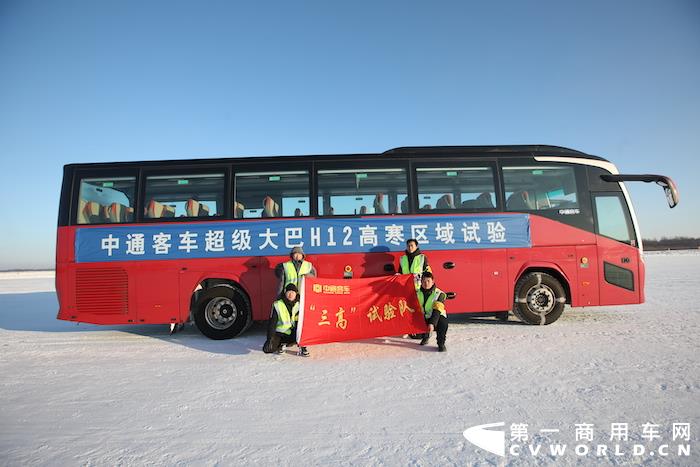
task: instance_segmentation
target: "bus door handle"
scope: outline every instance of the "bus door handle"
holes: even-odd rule
[[[446,295],[447,299],[452,299],[456,298],[456,292],[446,292]]]
[[[447,262],[443,263],[443,268],[447,269],[451,269],[455,268],[455,263],[453,262]]]
[[[395,267],[393,263],[388,263],[384,265],[384,271],[387,272],[393,272],[395,271]]]

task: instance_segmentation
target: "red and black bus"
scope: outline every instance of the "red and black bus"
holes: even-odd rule
[[[522,146],[406,147],[373,154],[254,157],[65,165],[57,231],[56,287],[60,305],[58,319],[101,324],[163,323],[175,326],[193,319],[203,334],[214,339],[232,338],[245,330],[254,320],[266,320],[278,286],[273,267],[287,258],[291,247],[302,246],[321,277],[368,277],[392,274],[408,238],[416,238],[427,255],[440,288],[448,293],[450,313],[488,313],[506,320],[510,311],[527,324],[550,324],[558,319],[567,303],[573,307],[643,303],[644,299],[644,267],[641,234],[624,181],[656,182],[664,187],[671,208],[679,201],[676,187],[668,177],[655,175],[620,175],[614,165],[605,159],[559,146]]]

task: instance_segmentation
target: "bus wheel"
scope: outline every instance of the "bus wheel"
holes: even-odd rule
[[[198,299],[194,308],[194,320],[202,334],[212,339],[220,340],[232,338],[243,332],[251,322],[250,304],[244,293],[236,287],[223,285],[218,285],[206,290]]]
[[[557,279],[550,275],[542,272],[532,272],[521,277],[515,288],[515,301],[513,310],[515,315],[524,323],[538,325],[546,325],[555,322],[561,315],[564,309],[566,298],[565,289]]]

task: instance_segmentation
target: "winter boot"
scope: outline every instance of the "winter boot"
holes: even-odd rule
[[[430,332],[428,332],[424,334],[422,340],[420,341],[420,345],[426,345],[428,342],[430,338]]]

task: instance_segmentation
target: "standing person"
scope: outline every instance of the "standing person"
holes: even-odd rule
[[[298,289],[301,284],[301,277],[305,275],[312,277],[316,277],[316,271],[312,263],[305,260],[305,253],[301,247],[293,247],[290,253],[290,260],[286,262],[278,264],[275,269],[275,273],[279,280],[278,294],[281,293],[286,286],[291,283],[295,285]]]
[[[299,311],[299,296],[297,286],[291,283],[285,286],[284,292],[273,304],[270,318],[268,322],[267,339],[263,347],[264,353],[284,353],[286,345],[296,344],[296,335]],[[309,353],[306,347],[299,346],[298,355],[306,357]]]
[[[432,272],[425,272],[422,276],[421,281],[421,285],[417,292],[419,302],[428,326],[428,332],[423,335],[420,345],[427,345],[432,331],[437,330],[437,337],[438,351],[442,352],[446,351],[445,343],[448,326],[447,315],[444,304],[447,295],[439,289],[435,284]]]
[[[416,289],[420,288],[420,280],[423,273],[431,271],[427,258],[420,250],[417,240],[412,238],[407,240],[405,254],[400,258],[399,265],[399,272],[402,274],[414,274],[414,282]]]

